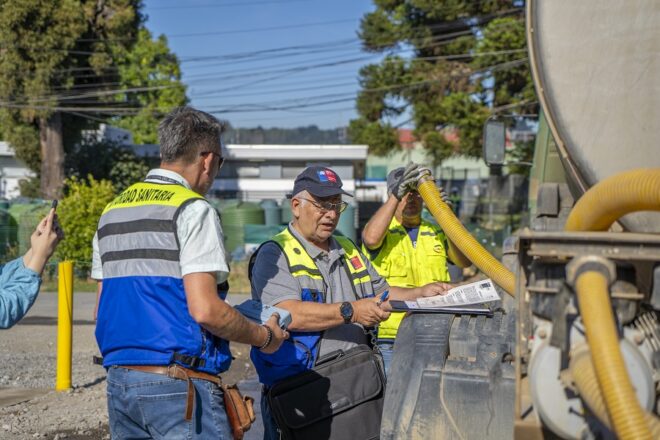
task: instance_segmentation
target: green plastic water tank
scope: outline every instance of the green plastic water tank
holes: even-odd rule
[[[39,203],[30,205],[29,208],[22,212],[18,221],[18,250],[21,255],[25,253],[31,246],[30,238],[40,221],[48,214],[50,207],[47,203]]]
[[[349,204],[345,210],[341,215],[337,226],[337,230],[341,232],[345,236],[349,238],[354,241],[356,241],[356,215],[357,211],[353,205]]]
[[[276,200],[266,199],[259,204],[264,211],[264,215],[265,225],[271,226],[278,225],[282,222],[281,215],[281,209],[278,204]]]
[[[225,236],[225,246],[228,252],[233,253],[238,248],[243,248],[244,244],[244,225],[249,224],[255,224],[264,225],[264,211],[257,203],[241,202],[236,201],[222,205],[221,211],[222,224]]]
[[[29,202],[21,202],[19,203],[11,203],[8,210],[10,216],[9,221],[9,226],[7,230],[10,247],[14,248],[15,253],[19,251],[19,226],[22,216],[27,213],[35,207],[35,203]],[[31,231],[29,237],[30,236],[33,231]]]
[[[291,200],[289,199],[284,199],[281,203],[281,223],[283,224],[287,224],[291,222],[292,221]]]

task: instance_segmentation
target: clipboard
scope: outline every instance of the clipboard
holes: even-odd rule
[[[492,317],[494,313],[491,309],[482,304],[478,304],[463,306],[456,306],[437,308],[418,308],[420,307],[410,308],[405,301],[394,300],[390,300],[390,304],[393,312],[432,313],[466,315],[483,315],[488,317]]]

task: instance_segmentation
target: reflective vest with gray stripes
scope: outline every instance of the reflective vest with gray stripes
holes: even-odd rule
[[[313,368],[317,360],[322,336],[322,331],[306,332],[291,331],[289,339],[285,340],[279,350],[272,354],[265,354],[253,346],[251,353],[251,357],[261,383],[269,387],[281,380]],[[313,259],[309,256],[304,247],[292,233],[287,229],[274,236],[272,240],[263,244],[274,242],[279,245],[287,259],[289,270],[298,283],[301,293],[301,300],[322,303],[326,303],[326,288],[329,284],[325,282],[322,275]],[[356,299],[374,296],[372,281],[363,259],[356,246],[350,239],[340,236],[333,236],[345,252],[342,267],[347,270],[347,274],[352,283],[353,292]],[[249,273],[252,273],[252,265],[259,250],[253,254],[250,262]]]
[[[97,233],[103,276],[102,291],[99,304],[96,336],[106,367],[117,365],[167,365],[175,363],[200,371],[216,374],[228,369],[232,360],[228,343],[205,330],[191,317],[188,309],[179,260],[180,251],[176,223],[178,215],[186,205],[204,198],[181,185],[140,182],[129,187],[107,205],[100,219]],[[227,294],[219,291],[221,297]]]

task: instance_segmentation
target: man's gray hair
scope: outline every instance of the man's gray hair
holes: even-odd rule
[[[298,199],[301,205],[305,205],[307,203],[307,199],[312,195],[306,190],[302,190],[295,194],[292,194],[291,199],[295,199],[294,198]]]
[[[184,105],[173,110],[161,121],[158,127],[158,137],[160,145],[161,160],[166,163],[175,162],[181,160],[187,163],[193,162],[200,153],[206,151],[215,151],[220,141],[221,134],[225,131],[226,123],[219,120],[210,114]]]

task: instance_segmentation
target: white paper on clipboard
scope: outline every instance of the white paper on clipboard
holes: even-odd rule
[[[458,286],[449,290],[447,294],[430,297],[420,298],[413,302],[411,301],[405,302],[410,308],[423,308],[427,309],[469,305],[501,300],[493,284],[492,280],[486,279],[475,282]],[[416,307],[412,307],[409,303],[416,303]]]

